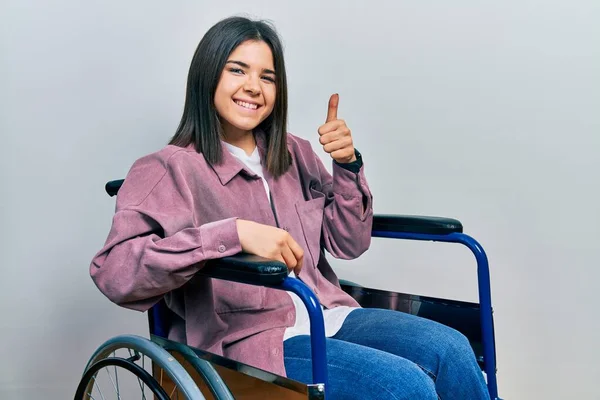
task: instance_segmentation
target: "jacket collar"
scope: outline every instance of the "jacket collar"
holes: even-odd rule
[[[260,178],[255,173],[251,171],[238,159],[230,153],[226,146],[221,144],[222,154],[221,163],[212,165],[211,166],[217,175],[222,185],[226,185],[237,175],[242,172],[251,177],[256,179]],[[254,131],[255,140],[259,151],[262,165],[266,165],[265,159],[266,155],[266,134],[262,130],[257,128]]]

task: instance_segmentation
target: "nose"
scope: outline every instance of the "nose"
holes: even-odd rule
[[[261,91],[258,77],[254,77],[249,74],[248,77],[245,82],[244,85],[243,89],[247,92],[253,94],[251,95],[256,95],[260,94]]]

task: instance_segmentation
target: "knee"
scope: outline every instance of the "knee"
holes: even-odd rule
[[[461,333],[453,329],[447,328],[444,336],[445,338],[442,345],[444,348],[440,350],[440,361],[438,366],[437,375],[436,386],[441,393],[450,393],[461,394],[456,398],[482,399],[486,398],[489,399],[485,381],[479,365],[478,365],[472,348],[467,338]]]
[[[444,340],[441,342],[444,343],[444,349],[443,353],[446,359],[455,363],[462,364],[466,363],[470,365],[476,361],[473,350],[467,337],[455,329],[447,327],[444,333]]]

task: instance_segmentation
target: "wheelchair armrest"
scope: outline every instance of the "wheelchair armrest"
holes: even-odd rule
[[[400,215],[375,215],[374,218],[372,231],[387,232],[398,232],[407,233],[426,234],[443,235],[453,233],[463,233],[463,227],[460,221],[451,218],[424,216]]]
[[[255,285],[276,285],[281,284],[288,275],[288,268],[284,263],[244,253],[241,253],[236,255],[208,262],[206,266],[200,269],[199,274],[210,277],[220,279]]]

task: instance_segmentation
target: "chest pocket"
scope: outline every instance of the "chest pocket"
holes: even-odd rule
[[[295,204],[296,211],[301,224],[302,231],[313,263],[313,267],[316,267],[320,256],[320,245],[322,228],[325,199],[324,196],[306,201],[301,201]]]

